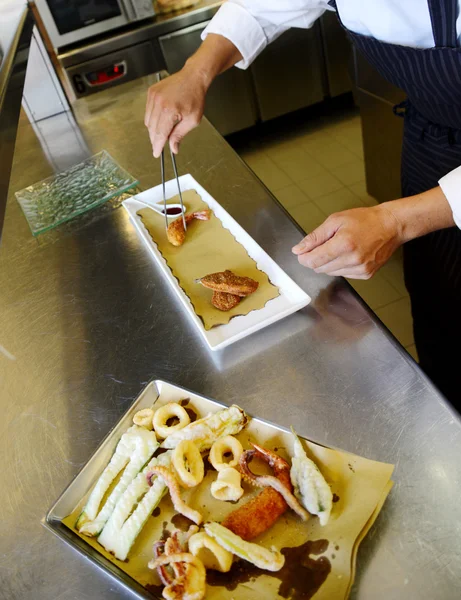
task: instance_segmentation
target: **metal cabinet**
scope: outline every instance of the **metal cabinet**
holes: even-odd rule
[[[257,119],[250,72],[234,68],[218,76],[210,87],[207,95],[205,111],[206,116],[223,136],[249,127],[255,124]],[[205,22],[189,27],[159,38],[160,47],[162,51],[167,70],[170,74],[179,71],[184,65],[186,61],[198,48],[201,42],[201,33],[209,22]]]
[[[280,36],[277,40],[267,47],[251,66],[258,107],[261,120],[265,121],[311,105],[323,100],[325,93],[323,66],[319,28],[316,24],[312,29],[291,29]]]
[[[320,28],[316,26],[309,30],[301,29],[293,29],[286,32],[265,50],[246,71],[234,68],[220,75],[213,83],[208,93],[205,114],[222,135],[226,135],[252,126],[259,120],[266,121],[322,101],[326,92],[320,36]],[[200,36],[208,21],[158,38],[167,69],[171,74],[181,69],[187,60],[198,48],[201,42]]]
[[[398,198],[401,194],[400,169],[403,131],[403,119],[396,117],[393,112],[393,106],[405,98],[404,92],[386,81],[368,62],[358,51],[354,49],[354,76],[356,88],[356,97],[359,104],[362,124],[366,181],[368,193],[381,202]]]
[[[327,11],[320,19],[320,25],[322,37],[322,44],[325,61],[328,89],[328,96],[335,97],[348,92],[352,91],[352,83],[350,73],[350,69],[352,54],[352,45],[340,23],[336,13]]]

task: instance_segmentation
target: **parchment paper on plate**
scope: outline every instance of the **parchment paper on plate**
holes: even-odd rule
[[[197,315],[202,319],[206,331],[216,326],[228,323],[235,316],[244,315],[264,307],[268,301],[280,295],[278,288],[271,283],[267,275],[257,267],[256,262],[249,256],[247,251],[213,213],[210,221],[192,221],[187,228],[186,240],[182,246],[176,247],[169,243],[166,236],[164,217],[151,209],[145,207],[136,213],[142,218],[143,223],[183,290],[189,298]],[[256,292],[246,297],[235,307],[229,311],[220,311],[211,304],[212,291],[195,282],[195,280],[208,274],[223,271],[229,269],[238,275],[250,277],[260,283]],[[203,201],[195,190],[187,190],[182,194],[188,213],[208,209],[208,205]],[[177,196],[168,200],[169,204],[180,202]]]

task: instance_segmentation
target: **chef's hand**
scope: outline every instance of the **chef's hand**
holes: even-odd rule
[[[300,243],[293,248],[293,253],[298,255],[299,263],[319,273],[358,279],[368,279],[389,259],[392,254],[403,242],[400,224],[391,211],[384,204],[369,208],[357,208],[333,214],[321,225],[304,238]]]
[[[240,52],[232,43],[221,35],[209,34],[194,55],[188,59],[182,70],[175,74],[150,87],[148,91],[144,123],[148,129],[154,156],[158,159],[168,139],[173,153],[178,154],[180,144],[185,135],[198,126],[203,115],[206,95],[209,87],[216,76],[242,59]]]
[[[191,69],[186,68],[152,86],[148,90],[144,124],[148,129],[154,157],[159,157],[167,140],[169,139],[171,150],[177,155],[180,143],[186,134],[199,125],[203,115],[206,93],[208,88],[205,77],[201,77]]]
[[[452,209],[440,186],[422,193],[392,201],[368,208],[357,208],[333,214],[321,225],[302,240],[293,250],[301,264],[321,273],[358,279],[369,279],[390,257],[401,244],[413,239],[437,230],[455,226]]]

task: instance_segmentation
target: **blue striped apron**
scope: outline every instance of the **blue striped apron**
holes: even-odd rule
[[[349,36],[368,61],[389,81],[406,92],[407,100],[396,108],[404,117],[404,131],[401,180],[403,196],[415,195],[437,186],[440,178],[461,164],[461,51],[456,30],[458,0],[428,0],[435,46],[428,49],[417,49],[383,42],[367,36],[348,31]],[[451,402],[461,411],[461,395],[459,391],[461,376],[461,357],[457,349],[461,340],[461,231],[456,227],[429,234],[404,245],[405,282],[411,298],[415,340],[422,368]]]

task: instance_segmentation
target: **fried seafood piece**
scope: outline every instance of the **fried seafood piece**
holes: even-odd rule
[[[207,275],[197,280],[197,282],[214,291],[227,293],[243,297],[247,296],[253,293],[257,290],[259,283],[251,278],[237,275],[228,269],[224,271]]]
[[[198,525],[203,521],[202,515],[197,511],[185,503],[181,497],[179,483],[175,474],[168,468],[160,466],[154,466],[146,475],[146,477],[149,485],[151,485],[152,477],[155,475],[162,478],[169,491],[172,502],[176,511],[189,519]]]
[[[230,466],[218,471],[218,476],[216,480],[212,482],[210,488],[212,496],[218,500],[227,501],[238,501],[242,496],[244,492],[243,488],[241,486],[241,474],[235,469]]]
[[[292,486],[288,486],[277,477],[269,475],[256,475],[250,470],[249,465],[252,459],[256,456],[264,460],[273,468],[277,465],[279,469],[285,470],[290,468],[288,463],[274,452],[252,443],[253,450],[246,450],[241,457],[239,463],[240,470],[244,479],[250,483],[258,487],[271,487],[280,493],[290,508],[304,520],[309,519],[309,514],[296,498],[292,490]]]
[[[166,438],[170,435],[183,429],[190,423],[190,418],[184,407],[175,402],[171,402],[162,406],[155,411],[153,415],[153,427],[158,437],[162,438]],[[175,416],[180,421],[174,425],[167,425],[168,421]]]
[[[214,291],[213,293],[211,302],[213,306],[219,310],[224,311],[229,311],[240,303],[242,297],[234,294],[223,292]]]
[[[183,574],[175,579],[163,589],[162,596],[167,600],[203,600],[206,592],[206,570],[199,558],[188,552],[182,552],[174,554],[162,554],[148,563],[148,567],[153,570],[166,565],[174,565],[180,563],[184,566],[184,570]]]
[[[186,231],[184,230],[184,226],[182,216],[170,223],[167,229],[167,238],[170,243],[175,246],[180,246],[184,243],[186,236]],[[210,220],[211,216],[211,210],[196,211],[198,212],[189,213],[185,215],[186,226],[188,226],[194,219],[206,221]]]
[[[279,571],[283,566],[285,562],[285,556],[280,552],[274,549],[270,550],[257,544],[246,541],[241,538],[220,524],[215,522],[205,523],[205,530],[208,535],[217,541],[220,545],[240,558],[253,564],[258,568],[270,571]]]
[[[167,540],[160,540],[155,543],[153,547],[154,554],[154,558],[157,559],[164,554],[168,556],[174,554],[186,552],[187,544],[191,537],[198,533],[199,528],[192,524],[187,532],[181,532],[178,530],[173,531]],[[172,563],[170,571],[166,565],[160,565],[156,567],[159,576],[164,586],[171,586],[177,580],[183,578],[186,574],[186,567],[182,562]]]
[[[202,562],[206,569],[213,569],[224,573],[230,571],[233,560],[233,554],[224,548],[212,538],[202,531],[191,536],[188,544],[189,552],[198,557]]]
[[[246,541],[252,540],[266,531],[287,511],[288,507],[284,499],[277,491],[272,488],[265,488],[260,494],[236,510],[230,513],[221,524]]]
[[[329,519],[333,504],[333,495],[330,487],[315,463],[309,459],[299,438],[292,427],[291,428],[294,440],[294,455],[290,474],[295,496],[309,513],[319,516],[319,521],[322,526],[327,524]]]
[[[253,444],[254,449],[245,451],[240,457],[239,468],[245,480],[254,485],[267,486],[260,494],[227,516],[221,524],[246,541],[253,539],[267,530],[276,522],[278,518],[286,512],[288,505],[284,496],[292,495],[292,486],[290,478],[290,466],[283,458],[269,450]],[[272,467],[274,476],[255,476],[249,469],[248,464],[254,456],[258,456]],[[279,489],[274,489],[272,479],[279,481],[276,485]],[[284,494],[280,493],[281,489]]]
[[[200,484],[204,477],[204,465],[202,457],[196,445],[191,440],[182,440],[173,451],[172,458],[172,462],[181,485],[186,488],[194,487]]]
[[[237,467],[238,464],[243,453],[243,448],[239,440],[231,435],[227,435],[215,441],[210,449],[209,460],[213,467],[218,471],[222,470],[229,467]],[[231,460],[227,461],[225,458],[229,452],[231,455]]]

